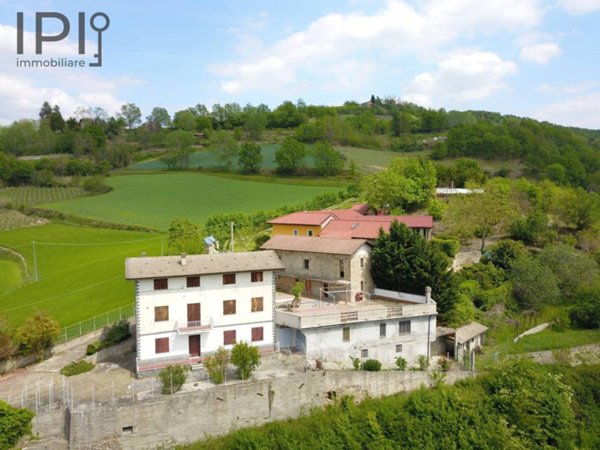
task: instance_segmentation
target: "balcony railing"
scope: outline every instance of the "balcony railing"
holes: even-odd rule
[[[176,323],[177,332],[180,334],[189,334],[201,332],[206,332],[210,330],[214,327],[213,319],[212,318],[208,320],[186,321]]]

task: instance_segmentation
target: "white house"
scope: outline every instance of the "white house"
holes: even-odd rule
[[[288,348],[305,354],[308,359],[318,359],[322,361],[334,361],[346,366],[351,365],[350,357],[362,360],[377,359],[385,366],[394,366],[397,357],[403,357],[410,364],[416,364],[419,356],[430,357],[431,344],[436,340],[436,306],[429,289],[424,296],[408,294],[376,289],[361,302],[334,302],[303,299],[298,308],[289,308],[291,296],[286,299],[284,294],[279,294],[278,307],[275,312],[276,336],[281,348]]]
[[[137,372],[162,368],[168,364],[193,364],[201,362],[203,356],[217,350],[220,345],[229,348],[237,341],[247,341],[264,349],[273,349],[274,339],[273,319],[275,296],[275,272],[284,268],[276,253],[270,251],[131,258],[126,259],[126,278],[136,283]]]

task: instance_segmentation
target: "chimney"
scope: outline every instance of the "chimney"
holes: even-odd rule
[[[184,253],[181,254],[181,258],[180,262],[181,266],[185,266],[187,265],[186,254]]]
[[[432,290],[430,286],[426,286],[425,291],[426,303],[431,303],[432,300],[431,295]]]

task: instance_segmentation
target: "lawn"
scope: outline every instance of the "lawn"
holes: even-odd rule
[[[211,214],[227,212],[248,212],[294,204],[309,200],[322,193],[339,191],[337,187],[292,185],[246,181],[198,173],[169,173],[115,176],[108,179],[107,183],[113,187],[113,191],[103,195],[80,198],[43,206],[84,217],[113,222],[139,225],[166,230],[173,219],[185,217],[201,225]]]
[[[10,203],[19,205],[32,206],[44,203],[48,203],[62,201],[83,196],[85,193],[82,189],[78,188],[54,187],[40,187],[26,186],[24,187],[16,187],[0,188],[0,205],[4,203]]]
[[[392,159],[402,157],[410,157],[425,156],[430,152],[424,151],[420,152],[404,153],[394,152],[382,150],[376,150],[352,147],[337,147],[348,159],[353,159],[357,165],[360,171],[369,172],[377,171],[387,167]],[[190,159],[190,168],[219,169],[222,165],[216,158],[214,153],[208,150],[203,150],[192,155]],[[276,168],[275,157],[275,152],[281,146],[278,144],[266,144],[262,146],[263,163],[262,164],[262,169],[267,170],[272,170]],[[131,165],[128,169],[135,170],[166,170],[167,166],[161,160],[155,159],[141,162]],[[307,146],[307,155],[304,160],[305,165],[312,168],[313,164],[311,155],[312,149],[312,145]],[[237,164],[234,164],[233,169],[238,170]]]
[[[30,281],[15,289],[20,277],[17,264],[0,261],[0,287],[12,282],[13,289],[0,289],[0,311],[5,311],[13,322],[19,323],[37,308],[46,310],[64,326],[71,324],[134,302],[134,283],[124,280],[124,259],[129,256],[137,256],[144,252],[150,255],[160,255],[163,237],[155,234],[83,227],[53,223],[44,225],[0,232],[0,245],[14,250],[24,256],[30,276]],[[32,241],[36,241],[36,255],[39,281],[34,281],[35,276]]]
[[[524,353],[567,348],[594,343],[600,343],[600,329],[570,329],[559,332],[547,329],[539,333],[527,336],[521,339],[516,344],[509,346],[509,353]]]
[[[15,288],[20,284],[21,278],[20,270],[18,264],[11,261],[0,260],[0,296],[4,294],[9,292]]]

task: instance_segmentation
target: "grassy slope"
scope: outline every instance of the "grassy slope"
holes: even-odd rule
[[[243,181],[196,173],[163,173],[165,174],[127,175],[110,178],[108,182],[115,190],[103,195],[83,198],[47,205],[49,208],[66,212],[85,217],[121,223],[133,224],[166,229],[173,218],[186,217],[197,223],[202,223],[212,214],[222,212],[246,212],[277,207],[306,201],[321,193],[337,191],[335,187],[311,186],[297,186]]]
[[[548,329],[539,333],[524,337],[508,350],[512,353],[525,353],[539,351],[569,348],[587,344],[600,342],[600,329],[570,329],[558,332]]]
[[[0,311],[6,311],[13,322],[19,323],[35,309],[46,309],[64,326],[133,302],[134,298],[134,283],[124,280],[124,258],[130,256],[137,256],[144,252],[154,256],[161,253],[161,238],[154,234],[82,227],[59,224],[49,224],[41,226],[24,228],[8,231],[0,232],[0,245],[11,248],[20,253],[26,258],[29,273],[33,275],[33,260],[32,241],[36,240],[38,270],[40,281],[28,283],[19,288],[0,294]],[[84,246],[66,245],[46,245],[41,242],[65,244],[93,244]],[[0,266],[0,273],[4,274],[3,266]],[[154,239],[139,242],[139,239]]]
[[[21,275],[19,267],[16,263],[9,261],[0,260],[0,296],[10,291],[19,285],[21,279]]]
[[[400,153],[382,150],[376,150],[352,147],[337,147],[349,159],[353,159],[360,170],[369,172],[376,171],[382,168],[387,167],[392,159],[400,157],[417,156],[426,156],[429,152]],[[198,152],[194,153],[190,159],[190,168],[196,168],[217,169],[222,165],[215,157],[214,153],[208,150]],[[280,144],[266,144],[262,146],[263,160],[262,169],[267,170],[272,170],[276,168],[275,157],[275,151],[279,148]],[[166,165],[160,161],[155,159],[134,164],[128,168],[132,170],[166,170]],[[311,146],[307,146],[308,154],[304,161],[306,166],[313,167],[313,162],[311,156]],[[239,169],[236,164],[233,169]]]

